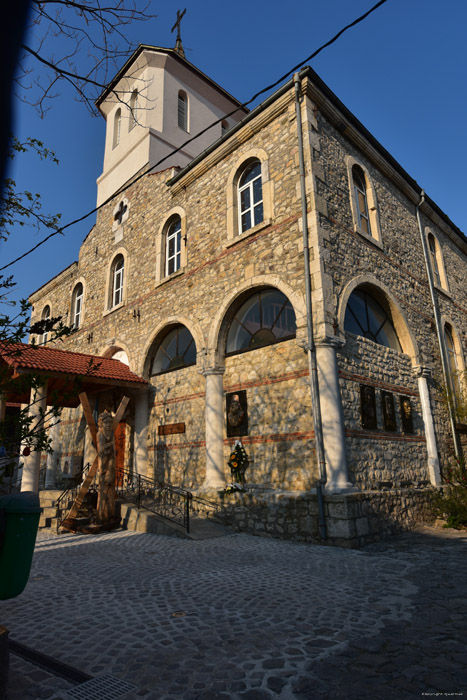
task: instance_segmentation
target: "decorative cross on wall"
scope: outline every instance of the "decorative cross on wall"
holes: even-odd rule
[[[126,212],[128,208],[124,201],[122,200],[119,204],[117,211],[114,216],[114,220],[118,222],[119,225],[121,225],[124,215]]]
[[[180,27],[181,21],[186,12],[186,7],[180,14],[180,10],[177,10],[177,19],[174,25],[171,30],[172,33],[177,27],[177,41],[181,41]]]

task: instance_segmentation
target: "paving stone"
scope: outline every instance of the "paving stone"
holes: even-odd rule
[[[466,536],[439,535],[427,528],[423,536],[410,533],[376,550],[373,545],[359,551],[333,549],[241,535],[194,542],[138,533],[116,532],[94,537],[38,534],[30,581],[22,594],[20,607],[15,601],[2,601],[2,623],[10,629],[10,637],[93,676],[105,672],[134,684],[138,690],[121,700],[139,697],[149,700],[261,700],[277,698],[281,700],[412,700],[425,692],[453,692],[466,689],[464,624],[467,602],[463,594],[467,577]],[[11,654],[9,700],[67,699],[64,691],[74,685]],[[455,597],[456,620],[447,614],[446,595]],[[171,618],[173,611],[186,611],[186,617]]]

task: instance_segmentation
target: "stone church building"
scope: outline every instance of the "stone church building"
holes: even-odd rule
[[[441,483],[442,470],[454,453],[455,432],[438,385],[443,383],[442,357],[452,391],[460,391],[459,374],[464,369],[467,332],[466,237],[310,68],[306,68],[250,112],[175,50],[141,45],[96,102],[107,124],[103,171],[97,182],[97,221],[84,240],[77,260],[31,295],[32,321],[61,315],[75,331],[56,348],[120,361],[146,382],[90,396],[97,414],[108,406],[114,411],[123,392],[132,398],[118,434],[117,451],[127,470],[211,496],[232,480],[227,463],[235,440],[241,440],[249,459],[246,494],[224,499],[239,529],[309,540],[317,535],[315,485],[322,476],[329,536],[354,542],[423,517],[429,491]],[[54,450],[47,472],[49,486],[60,472],[70,473],[92,459],[92,449],[81,408],[65,409],[53,436]],[[316,415],[321,417],[325,464],[320,472],[317,447]],[[319,396],[311,393],[313,371],[317,377]]]

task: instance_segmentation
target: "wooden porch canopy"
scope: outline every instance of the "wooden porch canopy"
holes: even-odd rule
[[[7,403],[21,403],[28,404],[30,400],[30,391],[21,380],[24,375],[33,373],[47,380],[47,404],[65,407],[76,407],[80,404],[79,395],[82,392],[93,394],[112,389],[125,389],[126,393],[138,392],[147,388],[148,382],[129,370],[128,366],[119,361],[94,355],[72,352],[49,346],[33,346],[27,344],[0,342],[0,363],[10,376],[9,389],[5,398]]]

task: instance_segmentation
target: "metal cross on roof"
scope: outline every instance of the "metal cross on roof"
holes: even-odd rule
[[[174,25],[171,30],[172,33],[177,28],[177,35],[175,49],[182,57],[186,57],[184,51],[182,44],[180,28],[181,21],[184,16],[186,12],[186,7],[183,11],[177,10],[177,19]]]

